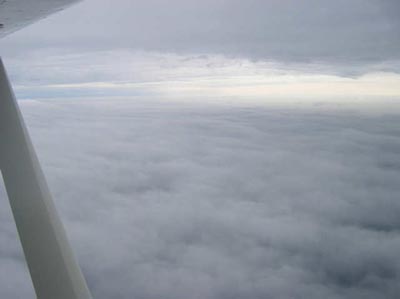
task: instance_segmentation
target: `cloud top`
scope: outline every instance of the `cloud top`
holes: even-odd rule
[[[21,105],[58,206],[81,262],[95,298],[289,298],[375,298],[396,298],[400,291],[398,282],[400,271],[399,173],[400,131],[393,124],[399,121],[398,115],[366,115],[354,112],[325,112],[321,109],[301,110],[236,106],[218,106],[129,101],[26,101]],[[15,298],[30,294],[29,279],[18,288],[10,288],[14,281],[23,281],[23,264],[11,218],[1,216],[1,246],[0,297]],[[7,204],[2,194],[2,206]]]

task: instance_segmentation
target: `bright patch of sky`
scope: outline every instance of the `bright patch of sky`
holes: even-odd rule
[[[281,1],[169,1],[152,0],[148,2],[120,0],[116,2],[87,0],[75,6],[0,40],[1,51],[19,99],[97,97],[154,97],[192,100],[210,98],[222,100],[226,99],[262,103],[285,102],[287,98],[306,101],[343,101],[347,103],[367,103],[372,98],[395,98],[400,96],[400,59],[398,55],[400,23],[395,12],[399,9],[397,1],[316,1],[312,0],[296,1],[289,0]]]

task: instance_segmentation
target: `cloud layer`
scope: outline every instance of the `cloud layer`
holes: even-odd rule
[[[77,49],[89,51],[125,49],[146,50],[191,54],[220,54],[256,60],[278,61],[282,63],[315,63],[330,64],[334,69],[346,72],[351,65],[353,72],[364,72],[367,67],[378,66],[383,70],[399,71],[400,23],[400,8],[397,0],[334,0],[275,0],[271,1],[257,0],[244,1],[238,0],[225,1],[221,0],[176,0],[172,1],[154,0],[145,1],[120,0],[111,2],[106,0],[86,0],[80,4],[27,29],[8,39],[12,51],[43,48]]]
[[[28,101],[21,103],[52,191],[95,298],[329,298],[396,298],[399,293],[400,251],[399,219],[400,173],[400,131],[396,125],[400,120],[398,114],[369,115],[357,112],[310,109],[296,110],[249,106],[193,105],[175,103],[126,101]],[[0,297],[9,299],[33,296],[4,192],[1,196],[0,241]]]
[[[196,98],[201,101],[211,98],[264,102],[280,100],[307,99],[316,101],[341,98],[348,102],[355,98],[375,97],[377,103],[384,102],[383,98],[400,96],[400,74],[378,72],[379,68],[369,69],[370,73],[356,77],[345,77],[328,67],[314,64],[297,64],[294,69],[284,64],[228,58],[221,55],[183,55],[149,52],[140,52],[128,50],[85,53],[62,51],[58,52],[43,50],[19,56],[7,56],[4,60],[18,99],[110,97],[124,97],[188,99],[192,100]]]

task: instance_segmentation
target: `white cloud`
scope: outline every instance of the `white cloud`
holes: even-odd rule
[[[349,97],[400,97],[400,74],[374,72],[353,78],[340,76],[330,71],[328,67],[322,72],[321,65],[305,64],[292,65],[290,69],[286,65],[273,62],[256,62],[243,59],[228,58],[221,55],[213,55],[193,56],[151,52],[147,53],[127,50],[90,53],[41,51],[25,55],[25,60],[20,56],[11,56],[5,60],[18,98],[36,98],[99,97],[120,96],[127,97],[138,96],[142,97],[197,98],[223,97],[231,99],[262,102],[269,101],[273,98],[308,99],[312,101],[330,98],[346,97],[347,101]]]
[[[175,0],[171,1],[157,0],[140,1],[136,0],[119,0],[111,2],[107,0],[86,0],[80,4],[21,31],[1,42],[3,54],[25,53],[39,49],[75,50],[93,52],[104,50],[112,51],[126,49],[178,53],[186,55],[207,54],[265,61],[277,61],[284,64],[301,63],[316,63],[327,64],[337,72],[349,75],[364,73],[377,67],[382,71],[399,71],[400,56],[398,51],[400,38],[399,6],[397,0],[301,0],[252,0],[248,1],[234,0],[227,1],[217,0]]]
[[[399,197],[400,146],[397,114],[370,115],[357,112],[336,111],[314,108],[299,110],[268,107],[170,103],[155,101],[91,100],[59,101],[22,101],[22,108],[54,196],[95,298],[302,298],[396,298],[399,292],[398,277],[400,272]],[[1,217],[0,242],[2,263],[9,266],[0,269],[0,297],[19,298],[32,291],[28,281],[15,288],[6,287],[10,282],[23,281],[21,251],[17,251],[18,243],[7,231],[13,227],[11,217]],[[6,201],[2,193],[1,205],[5,207]],[[2,207],[2,216],[10,211]]]
[[[400,291],[399,178],[400,131],[396,125],[399,121],[399,32],[398,1],[353,0],[217,1],[159,1],[114,1],[89,0],[1,40],[2,55],[19,99],[54,99],[20,101],[58,206],[95,298],[285,298],[352,298],[396,298]],[[22,298],[34,296],[4,191],[0,191],[0,298]]]

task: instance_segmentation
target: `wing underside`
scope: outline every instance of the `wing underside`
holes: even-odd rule
[[[0,0],[0,38],[45,17],[49,15],[65,8],[79,0]]]

